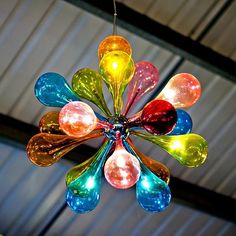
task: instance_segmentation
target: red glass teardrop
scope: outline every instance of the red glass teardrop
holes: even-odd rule
[[[141,115],[142,125],[147,131],[153,134],[160,135],[166,134],[172,131],[177,121],[177,113],[175,109],[172,104],[166,101],[162,100],[153,100],[145,106],[143,110]]]

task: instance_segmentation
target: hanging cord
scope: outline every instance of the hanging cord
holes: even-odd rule
[[[113,17],[113,35],[116,35],[117,33],[117,29],[116,22],[117,16],[116,5],[116,1],[114,0],[113,1],[114,14]]]

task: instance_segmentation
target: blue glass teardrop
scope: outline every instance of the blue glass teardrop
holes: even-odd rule
[[[71,101],[79,101],[80,99],[73,91],[70,87],[66,81],[64,77],[59,74],[53,72],[49,72],[40,76],[36,82],[34,90],[35,91],[35,95],[39,101],[43,104],[47,106],[54,107],[62,107]]]
[[[66,199],[67,203],[73,211],[80,214],[89,212],[96,208],[97,204],[99,203],[100,197],[101,182],[101,178],[99,175],[98,179],[94,180],[93,178],[89,176],[86,181],[84,191],[77,192],[79,191],[75,190],[72,190],[72,189],[68,187],[66,193]],[[91,185],[91,187],[86,189],[86,185]],[[81,190],[81,186],[79,189]]]
[[[178,135],[191,133],[192,129],[192,120],[189,114],[185,111],[181,109],[176,109],[177,113],[177,122],[174,128],[168,135]]]
[[[78,213],[86,213],[92,211],[96,207],[99,202],[100,198],[101,183],[102,167],[107,155],[111,148],[114,142],[115,141],[109,141],[105,142],[98,152],[94,155],[94,160],[90,168],[83,173],[83,174],[73,181],[67,186],[66,199],[68,204],[72,210]]]

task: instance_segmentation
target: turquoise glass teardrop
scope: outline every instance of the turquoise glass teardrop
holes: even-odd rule
[[[163,181],[155,175],[144,166],[142,166],[142,170],[139,181],[136,184],[136,197],[141,207],[150,212],[160,212],[164,210],[169,204],[171,199],[171,193],[168,185]]]

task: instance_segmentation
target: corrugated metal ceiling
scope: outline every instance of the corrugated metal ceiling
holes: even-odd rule
[[[79,68],[88,67],[97,68],[98,63],[96,50],[99,43],[105,36],[111,33],[112,25],[63,1],[45,0],[14,0],[10,1],[2,0],[0,4],[0,64],[0,112],[32,124],[37,124],[42,114],[49,110],[38,103],[33,93],[34,82],[42,72],[55,71],[62,74],[70,81],[72,76]],[[153,145],[137,139],[137,143],[142,151],[167,165],[173,175],[196,184],[236,198],[236,163],[234,154],[236,147],[235,143],[236,125],[236,85],[186,60],[177,71],[193,73],[201,82],[203,89],[203,93],[199,102],[189,110],[194,122],[194,132],[201,134],[209,141],[210,150],[208,159],[205,165],[197,169],[187,169],[179,165],[167,155]],[[159,215],[150,215],[138,210],[131,190],[126,193],[114,190],[105,185],[102,201],[94,213],[75,217],[68,209],[63,213],[50,232],[50,236],[62,232],[66,235],[72,235],[79,230],[78,235],[115,235],[122,229],[122,235],[151,235],[173,235],[175,231],[179,235],[231,235],[236,230],[235,226],[207,215],[173,203],[167,211]],[[11,219],[12,211],[9,211],[9,222],[0,229],[14,235],[34,211],[38,212],[30,222],[40,222],[41,217],[53,212],[54,200],[62,202],[63,188],[62,177],[66,169],[62,164],[58,164],[55,168],[43,170],[25,163],[23,152],[1,145],[1,154],[3,158],[0,163],[0,172],[5,178],[12,172],[12,176],[9,180],[9,185],[5,185],[1,194],[1,199],[5,199],[10,190],[19,191],[13,195],[22,199],[29,185],[32,191],[39,191],[42,199],[50,194],[49,203],[43,202],[48,209],[38,207],[29,209],[21,221],[17,220],[26,204],[33,201],[34,196],[30,195],[17,210],[15,216]],[[195,39],[199,36],[210,20],[226,2],[214,0],[202,1],[182,1],[159,0],[133,1],[129,0],[124,3],[174,29]],[[235,60],[236,56],[235,32],[236,26],[235,18],[236,2],[234,1],[229,8],[202,39],[202,43]],[[118,33],[128,38],[133,48],[135,61],[148,60],[155,64],[160,70],[161,80],[170,72],[179,60],[178,56],[124,30],[118,29]],[[41,192],[42,186],[52,177],[51,187],[60,180],[60,189],[55,189],[51,192]],[[14,202],[14,196],[7,202],[3,200],[0,210],[5,215]],[[30,174],[37,176],[43,175],[41,186],[33,187],[35,177],[29,178]],[[113,105],[109,95],[106,91],[106,97],[110,107]],[[22,188],[15,188],[18,180],[22,184]],[[16,156],[23,156],[15,162]],[[57,168],[64,169],[59,174]],[[25,177],[28,182],[24,187]],[[140,107],[145,103],[144,99]]]
[[[208,46],[224,55],[236,60],[235,54],[236,44],[235,46],[236,34],[232,33],[236,31],[236,20],[235,16],[236,6],[236,2],[227,0],[209,0],[205,1],[189,0],[191,1],[185,0],[176,1],[168,0],[123,0],[122,2],[128,6],[173,29],[182,34],[197,40],[200,35],[208,25],[212,18],[220,11],[223,6],[229,2],[231,3],[230,7],[225,11],[220,19],[210,28],[209,32],[205,35],[201,41],[204,45]]]
[[[104,181],[101,196],[101,200],[97,208],[93,211],[87,214],[81,215],[77,215],[68,208],[63,212],[45,235],[66,235],[70,236],[75,235],[127,235],[131,236],[142,235],[215,235],[219,236],[226,235],[235,235],[236,229],[236,225],[226,221],[192,209],[188,207],[172,202],[165,212],[157,214],[150,214],[141,209],[135,198],[135,193],[132,189],[123,191],[114,189]],[[27,159],[25,151],[4,144],[0,144],[1,151],[0,156],[0,177],[1,181],[0,204],[0,233],[10,236],[21,235],[38,235],[64,203],[64,192],[65,188],[64,175],[71,165],[64,162],[58,163],[51,167],[45,168],[39,168],[32,165]]]

